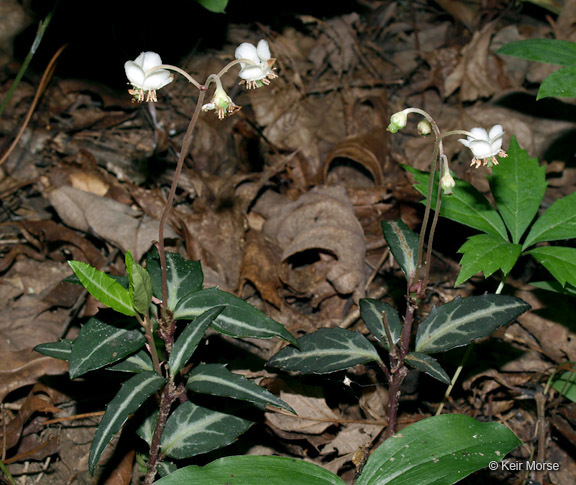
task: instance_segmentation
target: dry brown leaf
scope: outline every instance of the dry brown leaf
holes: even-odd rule
[[[132,479],[134,462],[135,454],[135,450],[131,449],[125,453],[120,462],[114,469],[104,483],[104,485],[130,485]]]
[[[352,461],[353,455],[361,448],[365,447],[369,448],[373,441],[385,427],[378,425],[374,425],[351,423],[353,424],[346,424],[334,439],[321,450],[321,455],[327,455],[335,452],[339,456],[346,456],[348,460]]]
[[[18,351],[6,351],[2,353],[3,357],[0,363],[0,403],[11,392],[24,386],[35,383],[39,377],[46,375],[55,375],[62,374],[68,371],[68,362],[41,355],[30,348]]]
[[[338,416],[327,405],[321,388],[317,386],[311,386],[300,383],[296,381],[291,381],[290,383],[284,382],[279,397],[293,408],[296,412],[298,416],[287,415],[270,412],[266,412],[266,417],[269,424],[274,428],[287,432],[303,434],[311,434],[318,435],[327,430],[327,428],[338,422]]]
[[[59,394],[51,389],[38,382],[32,389],[26,398],[16,416],[6,425],[0,431],[0,442],[5,444],[7,451],[20,442],[24,426],[35,413],[57,413],[62,411],[54,405],[58,403]],[[5,438],[2,430],[5,429]]]
[[[456,66],[452,73],[448,75],[445,81],[444,94],[447,98],[460,87],[460,101],[473,101],[479,98],[492,96],[503,88],[509,86],[509,83],[503,84],[499,77],[500,71],[496,65],[496,61],[489,51],[489,47],[496,23],[492,22],[488,24],[480,31],[475,32],[473,37],[469,44],[462,49],[460,62]]]
[[[278,253],[274,251],[272,245],[263,236],[260,231],[250,230],[246,236],[246,246],[240,272],[240,276],[242,280],[248,281],[254,285],[264,300],[272,304],[277,308],[281,308],[282,304],[282,300],[278,294],[278,290],[281,286],[281,282],[278,275],[277,268],[280,262]]]
[[[365,280],[364,263],[366,248],[363,231],[344,188],[319,186],[315,188],[295,201],[282,206],[269,208],[269,217],[263,227],[264,235],[275,239],[282,250],[282,267],[280,271],[281,277],[298,292],[314,296],[316,304],[328,297],[336,294],[345,295],[352,294],[356,300],[364,296],[364,284]],[[296,269],[299,257],[305,258],[300,268]]]
[[[62,220],[69,226],[95,235],[110,243],[115,245],[124,251],[131,251],[136,261],[140,260],[158,238],[158,232],[159,222],[140,212],[116,201],[87,192],[66,185],[49,191],[46,195]],[[177,235],[171,228],[165,227],[165,238],[173,238]]]

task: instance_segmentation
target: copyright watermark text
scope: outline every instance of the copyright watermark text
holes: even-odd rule
[[[523,461],[502,460],[501,462],[491,461],[488,466],[490,470],[495,470],[499,469],[505,471],[558,471],[560,468],[560,464],[551,462]]]

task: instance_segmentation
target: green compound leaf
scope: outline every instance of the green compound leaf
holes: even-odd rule
[[[576,296],[576,288],[568,283],[563,287],[557,280],[548,281],[532,282],[530,284],[538,288],[545,290],[572,296]]]
[[[389,246],[392,253],[409,281],[412,279],[416,270],[419,238],[403,221],[383,221],[381,225],[384,237]]]
[[[502,54],[509,55],[532,61],[567,66],[576,65],[576,44],[568,41],[552,39],[527,39],[509,43],[503,46],[496,51],[497,54]]]
[[[527,235],[523,250],[539,242],[552,241],[570,239],[576,238],[576,191],[571,194],[557,200],[538,218]]]
[[[515,264],[519,257],[522,251],[522,247],[504,240],[499,236],[488,234],[480,234],[468,238],[468,239],[457,252],[464,254],[463,255],[460,263],[462,267],[454,286],[458,286],[479,272],[483,273],[486,279],[498,270],[502,270],[503,274],[507,275]]]
[[[103,304],[118,312],[128,316],[134,316],[135,313],[129,291],[123,287],[120,283],[103,272],[99,271],[88,264],[78,261],[70,261],[68,262],[83,285],[90,294]]]
[[[74,341],[71,339],[64,339],[57,342],[52,342],[40,344],[35,346],[33,350],[41,354],[62,360],[68,361],[70,358]]]
[[[455,185],[452,195],[443,197],[441,206],[440,215],[444,217],[489,234],[498,235],[505,239],[509,238],[503,220],[487,199],[475,187],[460,179],[455,179]],[[428,189],[429,174],[406,165],[401,165],[405,170],[412,173],[417,183],[415,187],[422,195],[426,196]],[[439,176],[436,172],[432,201],[432,208],[435,210]]]
[[[181,320],[190,320],[214,307],[224,305],[224,309],[213,322],[212,328],[221,333],[236,338],[250,337],[257,338],[267,338],[278,337],[298,346],[296,339],[288,332],[284,326],[265,315],[265,314],[243,300],[231,294],[215,288],[208,288],[188,295],[179,301],[174,311],[174,319]]]
[[[207,329],[213,322],[216,317],[224,310],[225,306],[217,306],[203,313],[192,322],[188,323],[174,344],[169,360],[170,373],[173,378],[180,370],[192,356]]]
[[[531,255],[551,273],[558,281],[564,287],[568,283],[573,286],[576,286],[576,249],[572,248],[555,246],[533,248],[525,253]]]
[[[182,468],[155,483],[159,485],[187,485],[194,484],[211,485],[234,484],[299,485],[345,485],[344,481],[331,472],[312,463],[287,457],[271,456],[229,456],[214,461],[202,467],[193,465]]]
[[[385,315],[394,345],[399,341],[402,330],[402,323],[399,314],[393,307],[386,303],[378,300],[368,298],[360,299],[360,314],[366,326],[374,336],[384,345],[386,349],[390,348],[383,320],[383,312]]]
[[[552,387],[561,394],[573,402],[576,402],[576,373],[574,370],[570,370],[564,372],[556,377],[553,382]]]
[[[133,306],[136,311],[141,314],[148,314],[149,309],[152,297],[152,282],[149,274],[144,268],[134,261],[130,251],[127,251],[125,257],[125,262],[127,271],[129,278],[129,292],[133,302]]]
[[[84,324],[77,338],[73,344],[69,362],[69,374],[72,379],[93,370],[98,369],[118,361],[140,349],[145,344],[145,337],[139,327],[132,329],[116,327],[105,323],[94,317]]]
[[[99,425],[90,449],[89,462],[89,470],[92,475],[102,453],[111,440],[114,434],[118,432],[130,415],[137,411],[146,400],[163,385],[165,384],[166,380],[158,374],[150,372],[142,372],[134,376],[124,383],[120,390],[108,405],[103,418]]]
[[[284,409],[295,414],[297,413],[286,403],[267,390],[241,375],[233,373],[227,369],[225,365],[219,364],[206,364],[196,367],[189,377],[186,387],[194,392],[232,398],[258,404],[269,405]]]
[[[210,11],[216,13],[225,13],[225,9],[228,3],[228,0],[196,0],[201,6]]]
[[[175,253],[166,252],[167,279],[168,291],[168,299],[167,306],[170,311],[174,311],[179,301],[189,294],[203,289],[203,274],[200,262],[187,260]],[[148,253],[146,267],[151,276],[154,296],[160,299],[162,298],[162,293],[161,272],[158,251],[154,248]]]
[[[368,459],[360,477],[357,481],[357,485],[383,485],[389,483],[396,485],[437,484],[455,484],[472,473],[485,467],[491,462],[499,462],[511,451],[523,443],[506,427],[497,423],[481,423],[466,415],[446,414],[425,419],[405,428],[379,446]]]
[[[168,420],[161,441],[162,453],[171,458],[180,459],[191,457],[217,449],[232,443],[235,439],[249,429],[253,423],[249,420],[203,407],[188,401],[181,404],[173,413]]]
[[[547,186],[545,179],[545,166],[539,167],[537,158],[529,158],[527,152],[521,149],[515,137],[512,135],[507,152],[509,157],[499,158],[500,164],[493,168],[493,175],[489,179],[491,190],[494,196],[498,210],[511,234],[512,242],[517,244],[532,221],[537,214]]]
[[[472,340],[490,335],[496,329],[512,321],[527,310],[531,308],[529,304],[518,298],[512,296],[487,294],[487,295],[459,298],[433,309],[425,320],[419,324],[416,340],[416,352],[433,353],[446,351],[470,343]]]
[[[339,328],[324,328],[302,337],[297,341],[300,345],[300,350],[293,347],[285,347],[268,361],[267,365],[290,371],[298,371],[302,373],[313,373],[322,374],[347,369],[355,365],[374,361],[382,362],[376,350],[369,340],[359,333]]]
[[[574,81],[576,74],[576,66],[569,66],[553,72],[544,79],[538,91],[536,99],[538,100],[549,97],[572,98],[576,97],[576,87]]]
[[[448,375],[438,363],[436,360],[427,354],[416,352],[412,352],[406,355],[406,362],[411,366],[430,375],[440,381],[446,384],[450,384],[450,379]]]

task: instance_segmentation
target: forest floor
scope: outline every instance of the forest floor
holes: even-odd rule
[[[494,54],[504,43],[527,38],[554,38],[576,41],[576,0],[566,0],[560,14],[527,2],[338,1],[329,15],[300,2],[277,18],[268,10],[260,18],[257,1],[252,22],[231,2],[229,13],[218,16],[188,5],[206,22],[215,22],[206,51],[194,50],[196,17],[188,17],[188,46],[159,51],[165,62],[176,64],[203,79],[233,58],[237,44],[268,39],[279,77],[261,89],[249,91],[238,85],[235,71],[223,79],[224,87],[242,110],[221,121],[210,112],[201,114],[169,221],[170,250],[202,263],[206,287],[215,286],[244,298],[299,337],[320,328],[337,327],[368,333],[358,314],[358,300],[367,296],[402,306],[407,285],[382,236],[380,221],[401,220],[417,232],[424,216],[421,198],[401,164],[428,171],[434,142],[417,134],[415,115],[398,135],[386,131],[391,114],[410,106],[427,110],[443,132],[503,124],[506,148],[511,136],[546,169],[548,186],[543,207],[576,190],[576,107],[572,99],[535,100],[538,86],[555,67]],[[41,91],[42,68],[67,40],[63,24],[75,14],[73,2],[60,3],[34,62],[14,92],[0,120],[0,349],[1,457],[18,484],[139,484],[143,474],[135,458],[144,444],[124,433],[104,454],[102,471],[93,478],[87,473],[88,449],[107,401],[117,392],[122,376],[94,373],[69,381],[66,362],[34,353],[34,345],[77,336],[82,323],[102,309],[81,287],[61,281],[72,274],[67,260],[80,260],[113,274],[125,275],[124,254],[128,249],[141,262],[157,238],[157,229],[197,93],[182,77],[161,90],[156,104],[132,102],[119,58],[133,59],[143,50],[157,50],[151,37],[154,12],[148,12],[146,34],[124,17],[109,21],[132,32],[122,34],[118,49],[106,43],[98,54],[82,46],[98,41],[88,26],[84,39],[79,26]],[[535,474],[481,470],[465,483],[575,483],[576,407],[568,398],[544,388],[552,372],[576,357],[574,298],[538,289],[529,283],[542,278],[541,269],[526,257],[507,281],[504,292],[524,299],[533,309],[475,346],[443,411],[506,424],[524,443],[509,456],[523,461],[535,456],[560,465],[558,471]],[[273,454],[297,457],[319,464],[351,482],[355,473],[353,459],[359,449],[373,449],[383,441],[389,393],[369,364],[329,375],[298,378],[261,366],[283,346],[277,339],[237,341],[211,333],[200,358],[220,362],[272,389],[302,414],[299,419],[267,411],[260,422],[230,447],[186,463],[204,464],[218,456],[237,454]],[[479,275],[454,288],[460,267],[458,249],[474,231],[441,218],[435,239],[430,284],[421,318],[436,304],[496,290],[500,280]],[[412,372],[404,385],[400,406],[399,428],[435,414],[446,389],[424,373]],[[444,144],[454,174],[487,193],[490,168],[470,168],[471,153],[451,137]],[[5,97],[21,65],[17,41],[31,43],[14,32],[3,40],[4,66],[0,72],[0,99]],[[451,376],[466,351],[458,349],[437,357]],[[33,33],[44,12],[23,12],[21,30]],[[158,19],[183,23],[176,9]],[[157,36],[171,40],[170,27],[163,26]],[[329,222],[320,232],[314,222],[320,217]],[[345,281],[334,282],[333,274],[346,275]],[[355,226],[341,223],[352,218],[360,222]],[[10,2],[14,16],[21,3]]]

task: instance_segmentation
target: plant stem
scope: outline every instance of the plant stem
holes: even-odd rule
[[[206,88],[202,85],[201,88],[195,110],[190,122],[184,138],[182,147],[177,164],[170,191],[164,210],[160,218],[158,248],[161,269],[162,289],[161,315],[160,322],[160,335],[165,340],[168,352],[172,351],[171,350],[174,329],[172,320],[167,307],[168,299],[167,272],[164,239],[164,230],[166,221],[172,207],[179,179],[185,159],[188,154],[193,136],[193,132],[199,116],[206,92]]]
[[[148,469],[145,480],[145,485],[152,485],[156,476],[160,453],[160,447],[161,439],[173,402],[177,399],[178,395],[175,392],[176,389],[172,380],[170,380],[164,388],[160,399],[158,419],[150,447],[150,452],[149,456]]]

